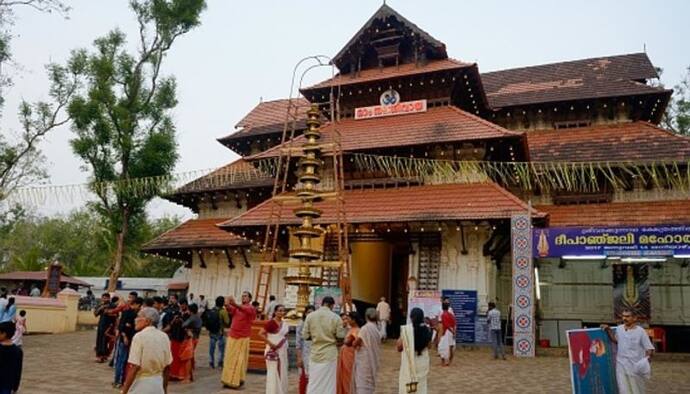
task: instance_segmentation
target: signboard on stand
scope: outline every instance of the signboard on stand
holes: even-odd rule
[[[414,308],[420,308],[424,312],[424,316],[428,317],[437,315],[441,309],[441,292],[434,290],[410,290],[408,298],[408,306],[407,315],[409,321],[410,311]]]
[[[463,343],[475,343],[476,339],[475,335],[476,331],[477,305],[477,291],[473,290],[443,290],[441,295],[448,297],[456,319],[456,341]]]

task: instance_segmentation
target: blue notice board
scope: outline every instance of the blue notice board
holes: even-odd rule
[[[449,298],[456,320],[457,328],[456,341],[463,343],[475,343],[475,329],[477,314],[477,291],[473,290],[443,290],[442,295]]]

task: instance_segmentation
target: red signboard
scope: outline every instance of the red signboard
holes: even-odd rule
[[[427,108],[427,100],[416,100],[414,101],[402,102],[392,105],[376,105],[374,106],[355,108],[355,120],[367,119],[381,117],[417,113],[426,112]]]

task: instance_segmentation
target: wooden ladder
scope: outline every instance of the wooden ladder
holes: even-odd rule
[[[288,190],[287,183],[289,177],[292,153],[291,145],[296,133],[300,108],[295,99],[289,99],[280,147],[287,146],[288,149],[281,149],[276,164],[272,196],[269,201],[270,207],[270,214],[267,221],[262,250],[262,262],[276,262],[278,255],[278,241],[280,234],[280,227],[283,210],[283,201],[277,198]],[[260,310],[264,311],[269,296],[273,267],[261,264],[259,268],[255,294],[256,300],[260,305]]]

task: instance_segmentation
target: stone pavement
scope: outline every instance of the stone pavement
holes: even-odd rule
[[[570,386],[567,358],[563,357],[540,357],[530,360],[518,360],[510,358],[506,361],[493,361],[486,350],[463,350],[456,351],[456,360],[451,367],[440,367],[438,359],[433,357],[429,393],[570,393]],[[96,332],[90,330],[67,334],[32,336],[25,337],[25,351],[24,372],[20,393],[27,394],[118,393],[111,387],[112,369],[105,364],[94,364],[93,346]],[[690,386],[690,363],[674,361],[654,361],[653,366],[653,377],[648,389],[648,393],[687,393]],[[219,371],[208,368],[207,336],[201,340],[197,353],[196,382],[185,385],[172,383],[169,393],[231,393],[234,391],[222,389],[219,380]],[[390,342],[384,347],[381,371],[378,376],[377,393],[397,394],[399,355]],[[250,374],[243,393],[265,393],[263,374]],[[290,380],[290,393],[297,393],[297,372],[291,369]]]

